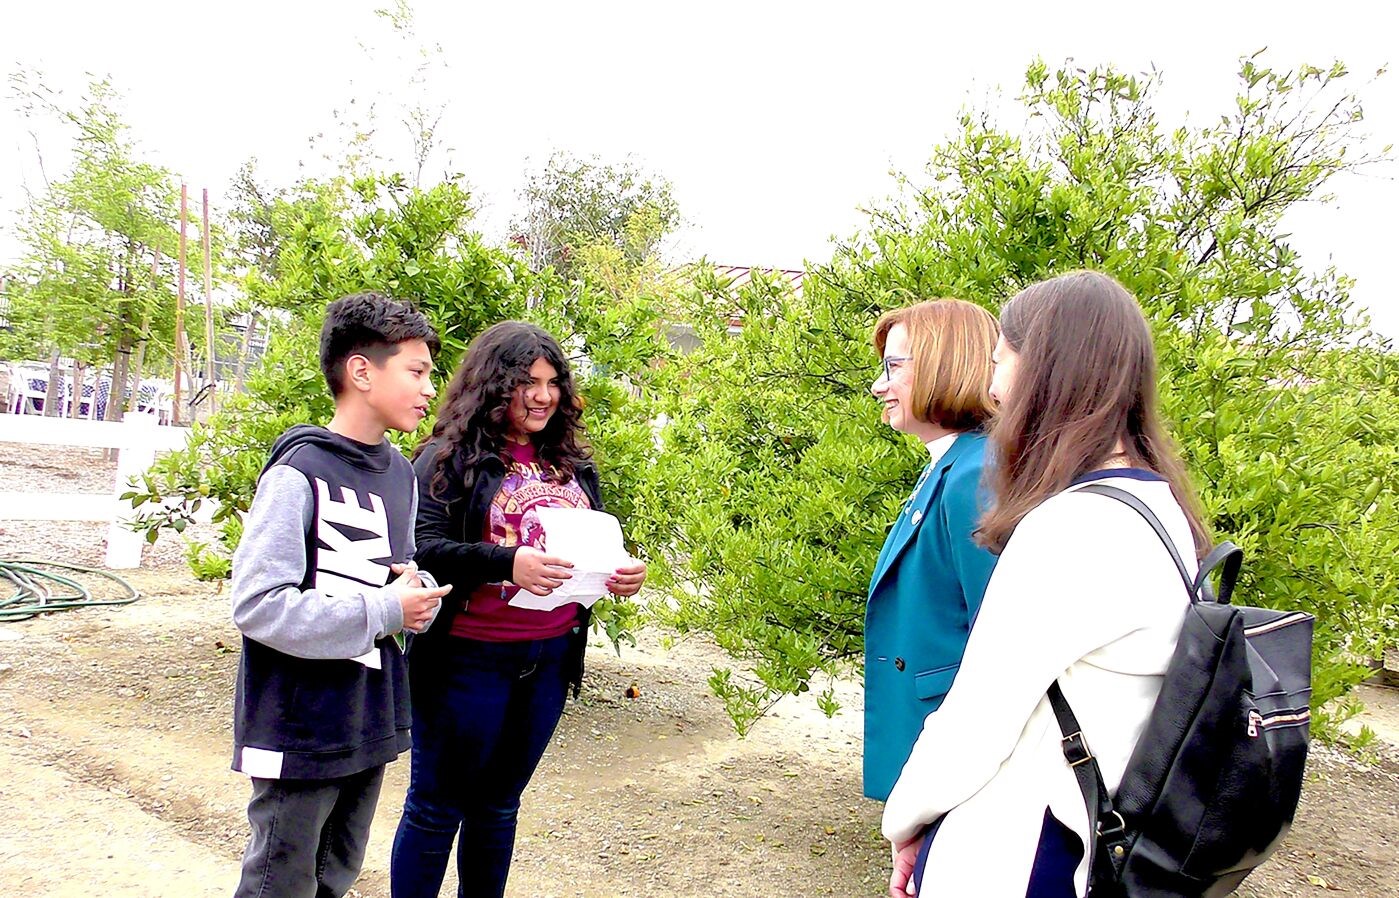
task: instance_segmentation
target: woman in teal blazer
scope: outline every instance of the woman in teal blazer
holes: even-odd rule
[[[875,327],[874,342],[882,357],[882,369],[871,391],[884,404],[883,419],[894,429],[921,439],[932,457],[894,523],[879,556],[870,584],[865,624],[864,794],[879,801],[887,798],[930,712],[935,711],[951,687],[996,557],[972,541],[981,511],[981,485],[986,439],[981,430],[994,409],[989,393],[991,357],[999,332],[994,318],[979,305],[943,298],[884,314]]]

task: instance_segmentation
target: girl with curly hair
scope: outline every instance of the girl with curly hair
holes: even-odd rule
[[[411,779],[393,850],[391,877],[393,898],[437,897],[452,847],[457,842],[458,898],[503,896],[511,859],[520,799],[559,721],[570,684],[578,695],[590,612],[573,602],[545,612],[508,604],[520,590],[545,597],[570,577],[570,563],[543,550],[537,510],[542,507],[602,508],[597,469],[583,435],[579,401],[566,357],[557,341],[540,327],[510,320],[487,329],[472,342],[447,391],[431,436],[419,447],[414,464],[420,490],[416,560],[467,600],[444,610],[431,635],[413,641],[410,668],[413,728]],[[646,577],[644,563],[618,568],[607,586],[618,597],[637,594]]]

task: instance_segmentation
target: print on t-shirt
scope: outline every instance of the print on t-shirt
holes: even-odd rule
[[[509,468],[489,509],[483,536],[485,540],[503,546],[528,546],[547,551],[547,546],[536,510],[541,507],[590,508],[588,498],[574,477],[563,483],[550,482],[538,460],[533,444],[510,444],[508,450]],[[569,603],[549,611],[517,608],[507,603],[521,588],[509,582],[501,584],[486,584],[473,592],[466,611],[455,618],[452,629],[454,635],[489,641],[511,641],[552,638],[567,632],[577,624],[580,605]]]

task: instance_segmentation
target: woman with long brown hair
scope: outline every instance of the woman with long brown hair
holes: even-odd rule
[[[886,804],[882,830],[896,852],[890,895],[976,895],[991,898],[1073,898],[1086,894],[1089,835],[1085,802],[1061,747],[1062,736],[1045,692],[1057,681],[1083,727],[1110,791],[1115,789],[1159,692],[1161,679],[1174,650],[1186,604],[1174,562],[1138,512],[1111,498],[1077,491],[1084,484],[1103,481],[1129,491],[1157,514],[1184,559],[1196,559],[1208,539],[1180,458],[1158,420],[1152,335],[1134,298],[1112,277],[1084,270],[1030,285],[1003,307],[991,393],[1001,406],[991,433],[993,505],[982,518],[977,538],[999,556],[955,683],[938,712],[930,716]]]

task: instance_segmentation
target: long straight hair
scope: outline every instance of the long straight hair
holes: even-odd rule
[[[541,358],[556,369],[560,387],[559,405],[543,430],[531,437],[547,479],[565,483],[592,453],[584,438],[581,416],[582,405],[567,360],[558,342],[544,329],[521,321],[504,321],[486,329],[473,340],[448,387],[431,434],[418,447],[414,457],[435,441],[434,471],[429,493],[440,498],[448,465],[453,465],[461,474],[465,488],[473,486],[476,467],[484,458],[504,455],[509,425],[509,405],[517,388],[530,380],[530,367]]]
[[[1002,551],[1020,520],[1040,503],[1067,488],[1075,479],[1121,457],[1132,466],[1151,470],[1165,478],[1189,521],[1198,554],[1207,550],[1210,539],[1179,453],[1161,425],[1157,407],[1156,360],[1150,330],[1135,299],[1118,281],[1098,272],[1078,271],[1033,284],[1004,304],[1001,317],[1002,339],[1017,355],[1015,377],[989,436],[996,461],[991,477],[995,501],[982,518],[976,539],[994,552]]]

